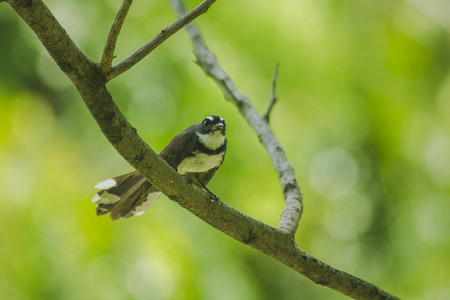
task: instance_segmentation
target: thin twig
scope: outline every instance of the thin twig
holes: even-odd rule
[[[279,65],[277,62],[273,77],[269,102],[265,113],[263,118],[264,118],[267,123],[269,123],[270,114],[273,107],[277,100],[276,93],[275,94],[277,75],[278,77],[278,71]]]
[[[117,64],[112,67],[110,72],[106,76],[107,80],[110,80],[116,77],[131,68],[171,36],[185,26],[201,15],[207,12],[209,8],[216,0],[205,0],[194,9],[188,13],[183,15],[180,19],[168,27],[160,31],[159,33],[143,46],[131,55]]]
[[[117,40],[119,34],[123,24],[133,0],[123,0],[108,35],[102,55],[99,65],[100,70],[106,75],[111,69],[112,61],[114,57],[114,53]]]
[[[281,216],[278,228],[285,231],[294,236],[298,226],[302,211],[302,196],[293,170],[281,145],[273,133],[268,123],[265,119],[258,114],[247,97],[240,93],[234,84],[219,64],[214,55],[206,46],[197,27],[191,22],[186,28],[193,44],[197,62],[203,69],[207,75],[211,77],[222,90],[227,98],[235,104],[244,118],[257,134],[261,142],[271,157],[273,165],[279,176],[285,198],[285,207]],[[169,0],[178,15],[183,15],[185,11],[184,5],[178,0]],[[274,76],[276,79],[276,72]]]

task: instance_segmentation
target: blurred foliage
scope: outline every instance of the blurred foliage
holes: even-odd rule
[[[279,101],[274,109],[271,122],[293,165],[303,192],[305,208],[296,239],[305,251],[333,266],[369,281],[404,299],[449,299],[450,257],[450,120],[450,29],[433,19],[432,10],[450,19],[450,11],[441,9],[437,0],[413,6],[399,0],[389,1],[239,1],[219,1],[197,21],[207,42],[238,87],[251,99],[258,110],[263,112],[269,98],[271,79],[276,63],[280,63],[278,90]],[[132,170],[105,140],[85,108],[75,89],[50,58],[33,34],[7,4],[0,4],[0,294],[11,300],[34,299],[347,299],[342,295],[317,285],[277,262],[226,237],[162,196],[144,216],[113,222],[106,217],[96,218],[90,199],[95,193],[93,186],[97,181]],[[214,85],[194,63],[191,46],[185,32],[179,32],[137,66],[108,84],[113,96],[130,121],[152,148],[159,152],[177,132],[211,114],[219,114],[227,120],[229,147],[225,162],[210,184],[210,188],[224,201],[242,211],[275,227],[283,207],[282,194],[270,161],[254,134]],[[120,1],[46,0],[47,4],[82,50],[93,60],[99,61],[104,41]],[[118,42],[117,61],[127,56],[176,18],[166,1],[134,1]],[[193,8],[199,1],[188,0],[188,7]]]

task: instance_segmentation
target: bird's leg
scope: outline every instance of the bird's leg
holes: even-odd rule
[[[207,191],[211,198],[213,200],[217,202],[221,201],[220,200],[218,196],[217,196],[213,193],[203,184],[196,178],[195,174],[191,173],[188,173],[185,175],[183,175],[190,184],[194,184],[193,183]],[[188,176],[188,174],[189,174],[192,176]]]
[[[218,196],[217,196],[213,193],[203,184],[200,181],[196,180],[195,181],[197,184],[199,186],[206,190],[208,192],[212,198],[211,199],[217,202],[221,201],[220,200]]]

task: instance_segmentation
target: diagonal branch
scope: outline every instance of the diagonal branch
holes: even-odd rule
[[[240,92],[219,64],[214,55],[206,46],[197,27],[192,23],[185,26],[193,44],[197,62],[203,69],[207,75],[211,77],[222,90],[226,98],[235,104],[244,118],[253,129],[271,157],[273,165],[279,176],[285,199],[285,207],[282,214],[278,228],[287,232],[293,236],[296,232],[302,211],[302,196],[293,170],[281,145],[271,130],[267,119],[259,115],[252,105],[249,99]],[[169,0],[178,15],[183,15],[185,11],[184,5],[178,0]],[[277,72],[275,72],[273,86],[275,83]]]
[[[131,55],[117,64],[113,66],[110,72],[106,74],[106,78],[110,80],[116,77],[131,68],[160,45],[171,36],[182,28],[187,24],[191,22],[199,16],[207,12],[209,8],[216,0],[205,0],[194,9],[188,13],[183,14],[177,21],[168,27],[160,31],[159,33],[143,46]]]
[[[112,61],[114,57],[114,53],[117,40],[119,34],[123,24],[133,0],[123,0],[118,12],[113,23],[107,38],[105,45],[99,65],[100,70],[106,75],[111,69]]]

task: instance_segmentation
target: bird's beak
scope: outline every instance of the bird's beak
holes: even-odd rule
[[[213,124],[212,129],[213,131],[218,130],[222,130],[224,126],[224,125],[223,123],[219,123],[214,125]]]

